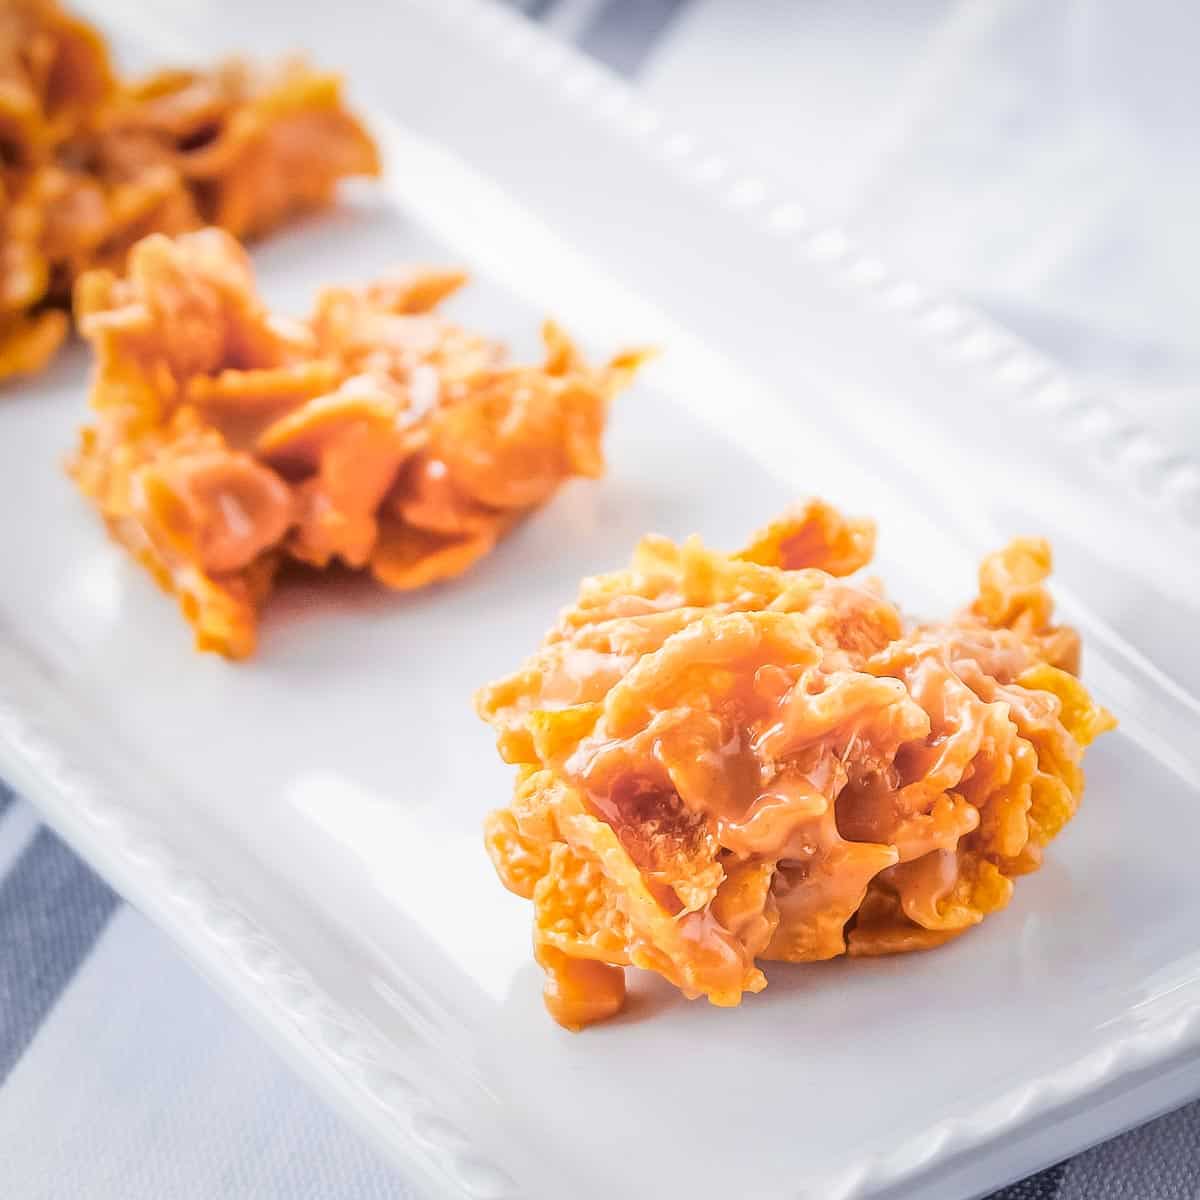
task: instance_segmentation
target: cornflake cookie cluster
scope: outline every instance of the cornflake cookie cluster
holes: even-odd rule
[[[100,33],[50,0],[0,0],[0,379],[41,370],[68,332],[67,310],[75,280],[88,267],[122,267],[128,248],[150,232],[176,233],[216,223],[242,238],[262,235],[302,211],[329,204],[340,177],[379,173],[377,148],[358,120],[344,109],[339,79],[296,59],[267,69],[232,60],[208,71],[170,70],[133,82],[117,78]]]
[[[83,431],[72,474],[115,534],[179,600],[200,647],[240,659],[254,648],[257,612],[283,563],[365,568],[390,588],[411,589],[459,574],[484,554],[526,513],[545,502],[569,476],[600,476],[604,467],[601,445],[609,404],[640,361],[633,352],[591,369],[557,325],[544,326],[545,362],[531,366],[511,365],[501,344],[456,326],[434,310],[466,280],[459,271],[417,270],[359,289],[326,287],[305,322],[274,317],[259,298],[246,252],[224,231],[208,229],[171,238],[155,234],[134,246],[124,278],[109,270],[91,271],[80,280],[75,304],[82,334],[94,345],[98,362],[90,399],[96,420]]]
[[[875,582],[845,582],[873,553],[874,527],[814,502],[767,527],[741,554],[714,553],[693,538],[680,545],[654,535],[641,541],[630,569],[585,580],[578,598],[519,672],[480,691],[477,710],[497,731],[500,754],[519,768],[514,799],[486,821],[486,845],[504,886],[533,902],[535,955],[546,972],[545,1000],[552,1017],[571,1029],[612,1016],[623,1007],[626,965],[658,972],[687,995],[730,1007],[767,984],[757,960],[809,961],[923,949],[943,944],[1009,902],[1015,877],[1038,868],[1044,847],[1071,818],[1083,793],[1082,749],[1115,723],[1078,681],[1079,639],[1072,629],[1053,625],[1046,542],[1021,538],[983,561],[976,602],[945,624],[906,620]]]

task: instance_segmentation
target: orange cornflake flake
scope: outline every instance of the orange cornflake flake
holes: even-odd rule
[[[768,525],[736,556],[651,535],[638,546],[630,569],[587,579],[577,599],[517,673],[478,692],[477,710],[496,729],[501,755],[521,771],[513,803],[487,818],[486,846],[504,886],[533,901],[535,955],[547,973],[546,1003],[555,1020],[574,1029],[618,1012],[624,995],[623,966],[655,970],[687,995],[730,1006],[767,985],[758,960],[809,961],[925,949],[954,938],[1009,902],[1013,877],[1037,868],[1043,848],[1074,813],[1083,791],[1082,749],[1115,723],[1077,680],[1079,641],[1072,629],[1051,625],[1048,544],[1023,538],[984,560],[975,604],[945,624],[908,621],[877,587],[843,580],[871,558],[875,527],[813,500]]]
[[[360,122],[344,108],[339,78],[295,59],[267,69],[232,60],[207,71],[165,70],[140,81],[123,81],[115,75],[102,35],[51,0],[0,0],[0,379],[42,370],[66,336],[72,287],[83,271],[95,267],[122,268],[130,246],[151,232],[177,233],[215,223],[244,238],[265,234],[301,212],[330,204],[341,177],[379,173],[378,152]]]
[[[126,276],[99,269],[80,278],[75,301],[81,332],[94,346],[98,362],[90,399],[96,421],[84,430],[71,472],[116,535],[179,600],[202,648],[241,658],[253,651],[257,614],[279,566],[290,559],[322,569],[336,563],[367,570],[389,587],[409,590],[458,575],[486,553],[526,513],[549,500],[567,477],[602,473],[601,441],[610,400],[630,379],[639,357],[628,353],[604,368],[590,369],[558,327],[546,326],[547,362],[541,367],[510,364],[503,345],[458,328],[434,309],[467,278],[460,272],[414,270],[362,289],[328,288],[320,293],[309,321],[286,321],[269,313],[259,298],[247,254],[228,233],[213,227],[172,238],[155,234],[132,247]]]

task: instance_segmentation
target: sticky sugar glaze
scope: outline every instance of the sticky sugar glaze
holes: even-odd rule
[[[409,590],[457,575],[489,551],[523,514],[548,501],[566,478],[603,473],[602,439],[610,401],[630,377],[640,357],[632,352],[596,369],[588,366],[562,331],[550,322],[544,327],[545,357],[539,365],[512,365],[502,344],[463,329],[438,314],[438,305],[466,281],[462,272],[420,268],[359,288],[326,287],[306,321],[283,320],[265,309],[245,253],[230,234],[211,228],[170,238],[155,234],[134,246],[125,277],[106,269],[80,279],[76,303],[81,332],[95,347],[97,363],[90,399],[95,421],[84,429],[71,472],[116,535],[178,599],[202,649],[241,659],[254,649],[258,612],[281,564],[365,569],[386,586]]]
[[[584,580],[579,597],[518,672],[479,691],[477,710],[497,731],[500,754],[519,769],[513,801],[486,820],[486,846],[504,886],[534,903],[534,953],[546,972],[545,1000],[552,1017],[571,1029],[614,1015],[623,1005],[627,965],[656,971],[687,995],[730,1007],[767,985],[758,961],[808,961],[930,948],[956,937],[1008,902],[1015,877],[1038,868],[1043,849],[1073,815],[1083,792],[1082,749],[1114,722],[1078,682],[1079,640],[1073,629],[1052,624],[1049,547],[1038,539],[1019,539],[983,561],[975,603],[944,624],[908,621],[874,581],[846,581],[872,557],[875,527],[814,501],[786,513],[733,556],[651,535],[638,545],[630,569]]]

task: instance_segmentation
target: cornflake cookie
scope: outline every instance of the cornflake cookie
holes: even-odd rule
[[[50,0],[0,0],[0,379],[40,371],[66,336],[72,285],[85,268],[103,266],[121,269],[130,245],[151,232],[175,233],[217,223],[242,237],[263,235],[301,212],[331,203],[339,178],[379,173],[377,148],[358,120],[344,108],[339,78],[294,59],[266,69],[233,60],[206,71],[170,70],[134,82],[118,79],[100,33]]]
[[[270,314],[257,294],[248,257],[233,237],[217,228],[170,237],[154,234],[134,246],[124,278],[104,269],[82,276],[75,301],[81,332],[95,346],[97,365],[90,399],[96,421],[84,430],[71,472],[116,535],[179,601],[201,648],[241,659],[254,649],[257,612],[283,563],[364,568],[389,587],[408,590],[460,574],[487,552],[526,513],[547,501],[568,477],[603,473],[602,438],[610,400],[628,381],[641,356],[625,353],[601,368],[590,368],[557,325],[545,324],[545,362],[536,366],[511,365],[501,344],[460,328],[436,313],[437,305],[466,281],[462,272],[425,269],[394,276],[360,289],[326,287],[303,323]]]
[[[1039,539],[1019,539],[983,561],[976,602],[946,623],[907,620],[874,582],[844,583],[873,553],[874,527],[813,501],[766,527],[740,555],[709,551],[695,537],[679,545],[654,535],[640,542],[630,569],[585,580],[577,600],[517,673],[479,691],[477,710],[497,731],[500,755],[519,769],[513,802],[486,820],[486,846],[504,886],[533,902],[535,956],[546,972],[545,1001],[553,1018],[572,1030],[618,1013],[624,1001],[626,965],[656,971],[690,997],[729,1007],[767,984],[756,960],[815,961],[842,955],[878,955],[940,946],[1009,902],[1015,877],[1038,868],[1044,847],[1074,814],[1083,791],[1082,749],[1115,723],[1078,682],[1079,640],[1074,630],[1051,623],[1049,546]]]

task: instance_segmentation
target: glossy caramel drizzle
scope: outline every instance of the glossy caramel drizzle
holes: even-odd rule
[[[1073,813],[1083,790],[1083,746],[1114,723],[1077,681],[1078,637],[1051,622],[1046,543],[1021,539],[984,561],[976,603],[946,624],[910,623],[877,588],[839,579],[866,564],[873,548],[873,526],[813,501],[766,527],[739,556],[649,536],[637,549],[631,569],[585,580],[579,597],[519,672],[480,691],[478,710],[497,730],[500,753],[520,768],[514,802],[487,819],[486,844],[503,883],[534,903],[535,949],[548,974],[547,1003],[555,1019],[573,1029],[613,1013],[620,1002],[611,971],[589,973],[579,962],[656,970],[688,995],[731,1006],[767,984],[757,960],[813,961],[841,955],[874,955],[937,946],[1008,903],[1014,877],[1037,867],[1042,849]]]

